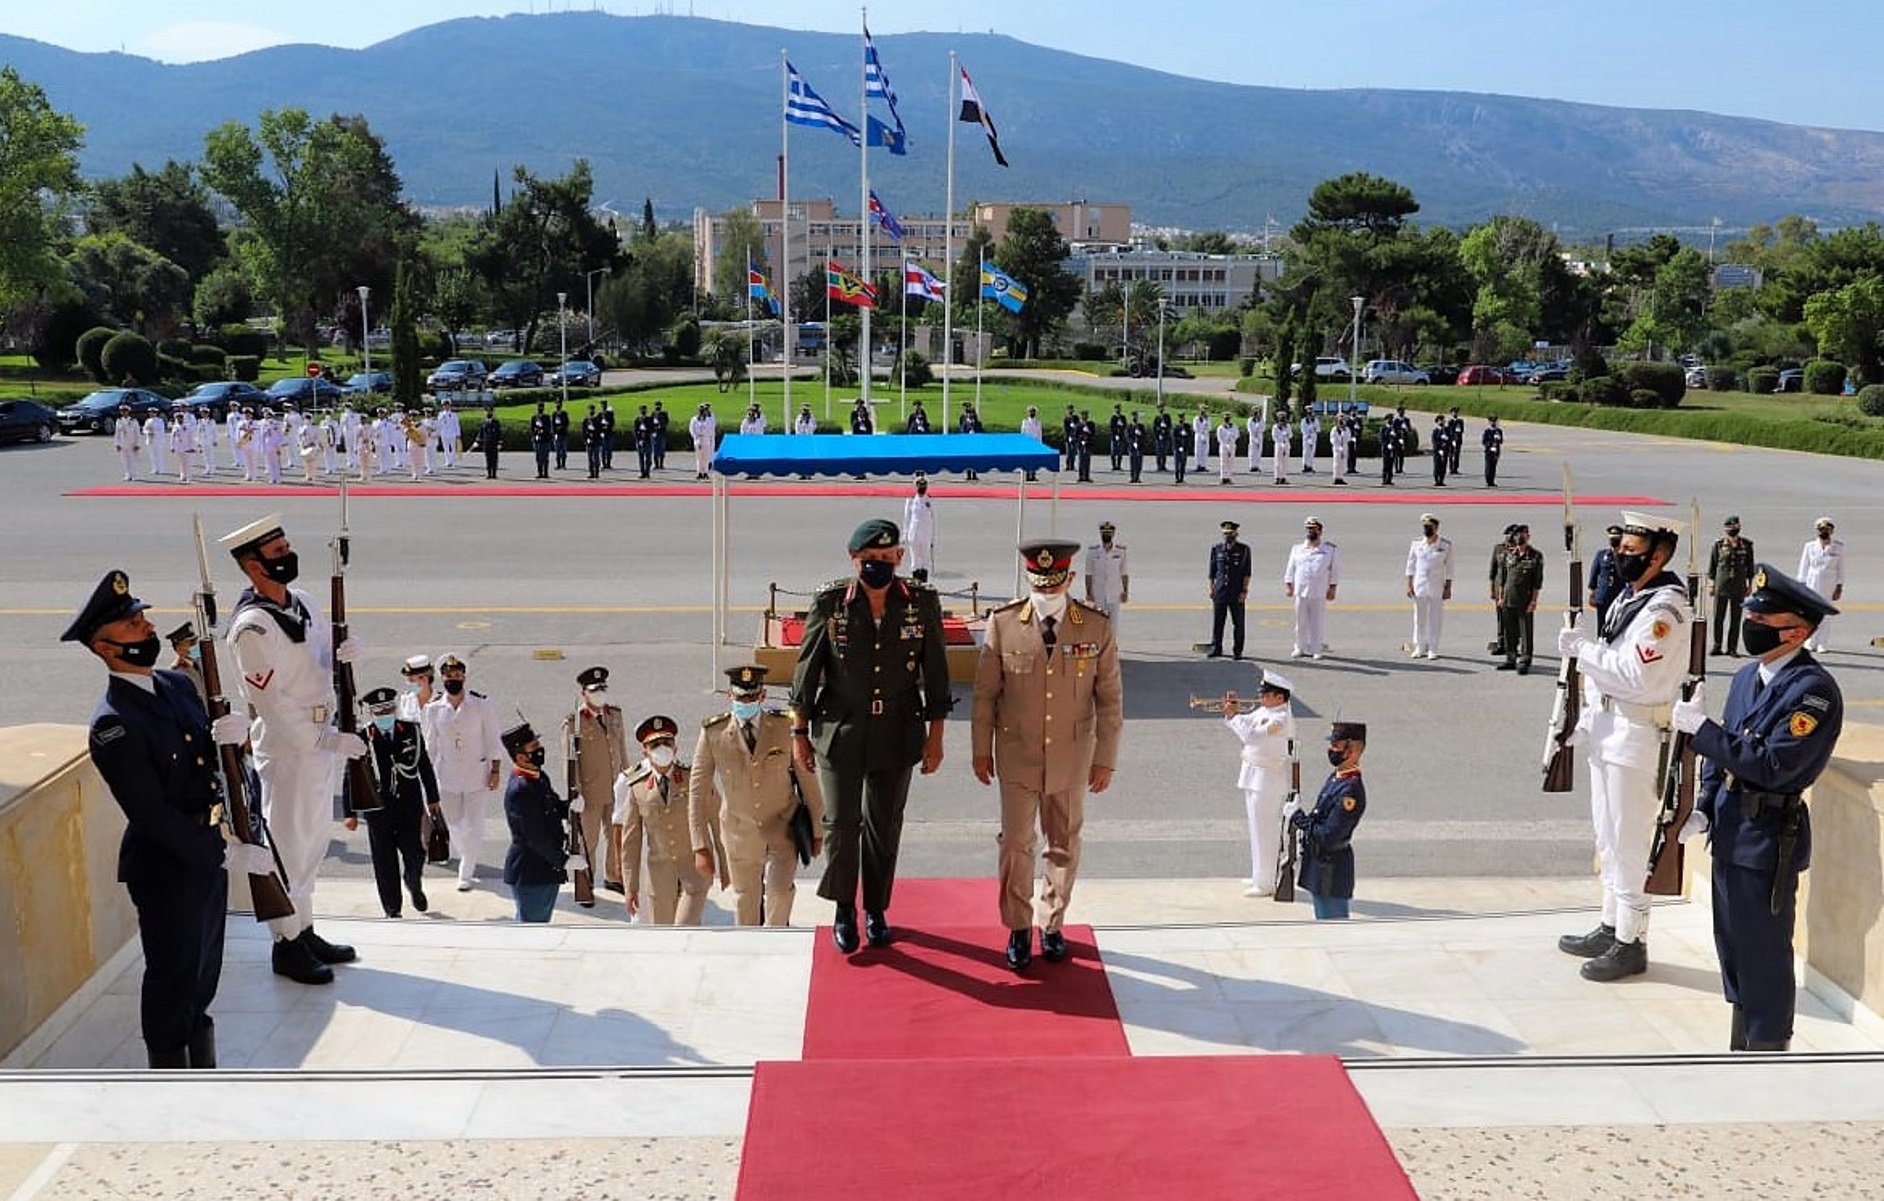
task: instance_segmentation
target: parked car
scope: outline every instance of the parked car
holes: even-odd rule
[[[283,378],[270,385],[263,396],[262,403],[278,408],[290,404],[304,412],[316,409],[335,407],[350,395],[348,389],[324,377],[317,379],[301,376]]]
[[[226,417],[231,407],[239,408],[267,402],[267,394],[254,384],[242,381],[218,381],[201,384],[176,404],[198,412],[207,409],[212,417],[220,420]]]
[[[565,383],[572,387],[591,386],[600,386],[602,375],[601,369],[588,360],[572,360],[563,364],[559,370],[550,374],[544,381],[546,386],[559,386]]]
[[[491,372],[488,382],[493,390],[508,387],[538,387],[543,384],[545,372],[539,364],[528,360],[512,360],[500,364]]]
[[[1488,385],[1500,385],[1510,382],[1502,369],[1488,365],[1479,364],[1465,367],[1459,374],[1457,384],[1463,386]]]
[[[155,413],[169,414],[174,406],[168,398],[146,389],[133,387],[105,389],[94,391],[78,401],[56,410],[59,429],[66,433],[89,431],[108,434],[112,432],[121,406],[129,405],[133,417],[141,420]]]
[[[1430,384],[1431,379],[1428,373],[1402,360],[1370,360],[1363,368],[1362,382],[1372,384],[1401,384],[1424,385]]]
[[[57,428],[57,414],[52,408],[29,399],[0,399],[0,444],[27,441],[42,443],[50,442]]]
[[[1329,379],[1345,381],[1350,378],[1351,370],[1345,358],[1338,356],[1323,356],[1315,358],[1314,372],[1317,379]],[[1300,372],[1303,366],[1299,363],[1293,363],[1290,369],[1292,375]]]
[[[1525,376],[1523,382],[1533,386],[1548,382],[1559,382],[1567,379],[1567,368],[1556,364],[1539,365]]]
[[[1418,367],[1427,374],[1432,385],[1456,385],[1460,371],[1458,367],[1434,364]]]
[[[428,377],[427,389],[434,393],[446,391],[463,391],[473,389],[481,389],[484,385],[488,374],[484,363],[478,360],[464,359],[453,359],[445,362]]]
[[[1803,388],[1803,369],[1794,368],[1781,370],[1778,375],[1776,387],[1777,392],[1800,392]]]
[[[1690,389],[1707,389],[1706,371],[1704,367],[1698,366],[1692,366],[1685,369],[1684,376],[1685,386]]]
[[[356,395],[389,394],[393,391],[394,383],[391,373],[383,371],[357,373],[350,377],[346,385],[347,392]]]

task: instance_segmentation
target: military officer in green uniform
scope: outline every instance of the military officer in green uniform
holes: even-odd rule
[[[1488,652],[1495,657],[1505,655],[1504,630],[1503,618],[1499,615],[1499,585],[1503,570],[1504,560],[1513,543],[1517,526],[1514,522],[1504,528],[1502,539],[1493,546],[1490,554],[1488,576],[1488,596],[1492,603],[1494,612],[1494,638],[1488,645]]]
[[[1520,675],[1528,674],[1533,660],[1534,615],[1544,576],[1544,556],[1530,544],[1528,525],[1518,524],[1514,530],[1512,543],[1504,553],[1495,587],[1500,623],[1500,639],[1505,657],[1498,670],[1516,670]]]
[[[895,575],[903,553],[896,524],[873,518],[856,527],[847,546],[857,574],[823,585],[814,597],[807,616],[792,686],[794,756],[801,772],[817,772],[826,802],[824,829],[826,868],[817,893],[836,903],[832,940],[845,955],[858,949],[856,902],[860,877],[867,936],[873,948],[888,944],[892,935],[885,915],[891,899],[904,810],[913,769],[919,762],[925,775],[936,771],[942,760],[944,722],[952,704],[939,598],[933,588]]]
[[[1710,555],[1708,573],[1713,595],[1711,654],[1738,657],[1743,602],[1749,591],[1755,568],[1754,547],[1751,541],[1742,537],[1740,518],[1730,515],[1723,521],[1723,536],[1714,543]],[[1699,597],[1691,599],[1698,610]]]

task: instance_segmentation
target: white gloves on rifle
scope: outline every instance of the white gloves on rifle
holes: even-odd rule
[[[351,665],[364,654],[364,648],[360,647],[356,640],[349,638],[334,647],[333,658],[337,664]]]
[[[1559,654],[1566,658],[1579,656],[1583,645],[1589,640],[1579,626],[1565,626],[1558,633],[1557,643]]]
[[[359,758],[366,753],[367,745],[363,739],[356,734],[346,733],[330,729],[322,732],[317,738],[316,745],[319,750],[349,759]]]
[[[567,861],[567,866],[571,871],[578,872],[589,870],[589,864],[585,856],[577,855],[571,855]]]
[[[1682,733],[1693,735],[1708,720],[1702,686],[1697,683],[1694,688],[1692,696],[1685,699],[1677,700],[1672,709],[1671,722],[1674,729]]]
[[[1293,797],[1287,800],[1282,810],[1282,814],[1285,820],[1291,819],[1304,810],[1299,799]]]
[[[249,719],[243,714],[229,713],[213,720],[211,724],[212,739],[217,745],[240,746],[248,741],[250,728]]]
[[[1705,836],[1708,832],[1708,824],[1704,815],[1698,810],[1693,810],[1689,815],[1678,834],[1678,842],[1682,844],[1688,843],[1690,839],[1698,835]]]
[[[225,863],[228,873],[238,875],[268,875],[276,869],[272,852],[266,847],[254,844],[236,842],[226,846]]]
[[[568,807],[570,813],[579,815],[585,811],[586,803],[583,797],[579,793],[571,798]]]

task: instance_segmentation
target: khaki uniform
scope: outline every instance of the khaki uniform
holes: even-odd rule
[[[665,777],[645,761],[618,779],[615,787],[617,835],[628,897],[636,896],[641,886],[644,840],[646,849],[647,884],[646,897],[654,924],[699,925],[703,916],[710,881],[695,869],[688,817],[689,768],[676,762]]]
[[[612,801],[615,779],[631,767],[626,744],[625,727],[621,709],[611,704],[596,710],[585,703],[563,721],[564,735],[575,734],[580,740],[576,756],[576,784],[584,803],[581,820],[584,839],[591,860],[604,855],[606,861],[592,863],[592,868],[601,872],[603,882],[622,882],[620,848],[612,815]]]
[[[1000,786],[1002,831],[1000,836],[1001,918],[1008,930],[1022,930],[1032,926],[1037,827],[1046,840],[1042,930],[1060,930],[1077,873],[1084,802],[1092,766],[1113,767],[1122,729],[1121,673],[1111,623],[1101,612],[1070,598],[1055,630],[1055,647],[1047,649],[1031,601],[1013,602],[991,613],[979,661],[973,701],[972,752],[977,758],[993,756]]]
[[[787,826],[796,806],[793,788],[791,719],[783,713],[763,712],[754,721],[754,745],[749,751],[741,727],[730,713],[722,713],[704,722],[694,752],[688,794],[691,845],[695,852],[714,849],[716,830],[724,835],[725,873],[736,896],[736,921],[741,925],[788,926],[795,892],[796,852]],[[816,774],[798,776],[814,830],[821,827],[824,806]]]

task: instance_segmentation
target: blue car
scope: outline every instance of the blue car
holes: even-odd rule
[[[585,360],[572,360],[565,363],[559,371],[551,374],[544,382],[549,386],[558,386],[565,383],[572,387],[593,387],[601,385],[602,371],[595,363]]]

